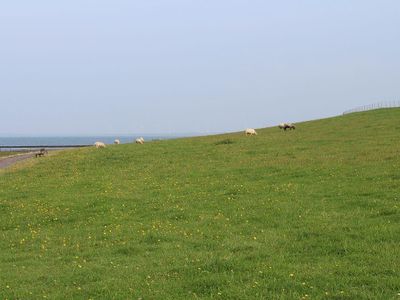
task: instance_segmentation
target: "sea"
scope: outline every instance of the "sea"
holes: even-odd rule
[[[109,144],[113,144],[115,139],[119,139],[122,144],[126,143],[130,143],[134,142],[136,138],[143,137],[146,141],[163,140],[184,137],[191,136],[189,135],[143,135],[121,136],[116,135],[114,136],[76,136],[54,137],[0,137],[0,151],[14,151],[18,149],[10,148],[1,148],[7,145],[7,147],[14,146],[65,146],[88,145],[93,145],[96,141],[100,141]]]

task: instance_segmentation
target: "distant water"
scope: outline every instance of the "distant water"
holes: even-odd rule
[[[115,139],[119,139],[121,143],[130,143],[134,142],[136,138],[140,137],[140,135],[136,136],[107,136],[67,137],[0,137],[0,147],[3,146],[46,146],[69,145],[93,145],[96,141],[100,141],[109,144],[113,144]],[[171,135],[167,136],[142,136],[146,141],[157,140],[170,139],[179,137],[183,136],[174,136]]]

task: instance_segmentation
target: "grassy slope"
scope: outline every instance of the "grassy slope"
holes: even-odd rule
[[[246,138],[243,134],[235,134],[147,143],[142,146],[134,144],[63,152],[53,157],[36,160],[36,164],[0,175],[0,298],[28,298],[35,297],[88,299],[105,298],[217,298],[294,298],[383,299],[396,298],[400,288],[400,217],[399,199],[400,175],[400,109],[390,109],[350,115],[299,124],[297,131],[283,132],[275,128],[259,130],[259,136]],[[233,144],[217,144],[228,137]]]

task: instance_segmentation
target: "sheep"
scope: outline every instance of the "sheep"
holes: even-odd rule
[[[248,136],[257,135],[257,131],[256,133],[255,129],[251,128],[249,128],[245,130],[245,134]]]
[[[255,129],[251,128],[249,128],[245,130],[245,134],[248,136],[257,135],[257,131],[256,133]]]
[[[135,140],[136,145],[137,144],[144,144],[144,140],[143,137],[141,137]]]
[[[284,129],[286,131],[288,129],[293,130],[291,129],[296,129],[295,125],[291,123],[282,123],[277,126],[281,129]]]
[[[120,140],[118,139],[117,138],[114,142],[114,144],[119,145],[120,144]]]
[[[97,141],[99,142],[95,142],[94,146],[98,149],[99,148],[106,148],[106,145],[102,142]]]

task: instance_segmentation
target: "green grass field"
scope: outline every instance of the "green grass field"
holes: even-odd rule
[[[114,146],[103,149],[86,149],[63,151],[50,157],[34,160],[0,174],[0,299],[184,299],[207,298],[234,299],[400,299],[400,109],[386,109],[297,124],[297,130],[284,132],[276,128],[260,129],[256,137],[246,137],[242,133],[154,142],[142,146],[134,144]]]

